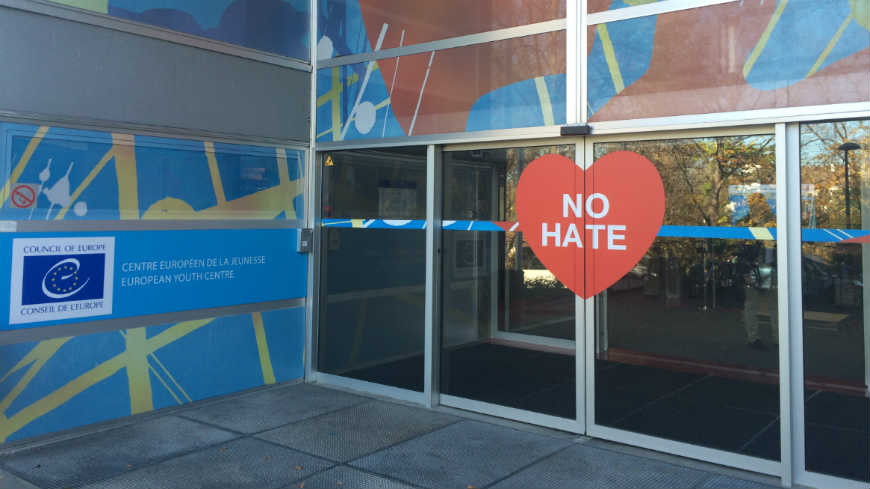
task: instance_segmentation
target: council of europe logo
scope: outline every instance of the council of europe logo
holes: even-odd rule
[[[114,254],[114,237],[70,237],[66,238],[46,237],[42,238],[13,238],[12,269],[10,287],[10,307],[9,324],[45,322],[97,316],[112,315]]]
[[[105,265],[105,253],[41,256],[25,256],[23,266],[22,305],[27,305],[103,298],[103,280]]]

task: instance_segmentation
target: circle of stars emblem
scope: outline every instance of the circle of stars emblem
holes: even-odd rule
[[[66,293],[74,290],[78,286],[79,278],[77,273],[75,273],[75,267],[71,264],[67,263],[62,266],[55,269],[51,272],[50,277],[49,284],[55,293]],[[64,276],[72,276],[72,283],[67,283],[65,288],[59,281],[63,281]]]

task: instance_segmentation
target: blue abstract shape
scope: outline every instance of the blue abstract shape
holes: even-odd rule
[[[623,8],[638,6],[639,5],[634,5],[630,4],[623,0],[612,0],[608,10],[615,10]],[[659,0],[652,0],[652,2],[661,1]]]
[[[368,39],[360,8],[357,0],[318,0],[318,40],[324,37],[329,38],[333,45],[333,57],[338,56],[368,52],[372,49]]]
[[[791,0],[785,7],[781,16],[772,31],[767,43],[746,78],[748,83],[759,90],[772,90],[785,87],[804,79],[833,38],[844,21],[852,13],[848,0],[833,0],[825,2],[819,2],[812,0]],[[846,28],[819,68],[820,70],[838,61],[870,46],[870,34],[853,19]]]
[[[262,312],[263,321],[275,378],[277,382],[283,382],[298,379],[304,376],[305,327],[305,310],[303,307]]]
[[[630,86],[644,75],[649,67],[652,56],[657,16],[643,17],[607,23],[606,27],[613,47],[614,53],[625,87]],[[617,94],[608,64],[604,52],[602,41],[596,31],[593,47],[588,57],[587,74],[588,92],[588,108],[590,115],[596,112]]]
[[[339,78],[342,88],[338,94],[339,113],[341,124],[337,129],[340,135],[352,112],[364,79],[367,63],[339,66]],[[377,110],[374,126],[366,133],[361,133],[352,120],[344,136],[344,140],[367,139],[386,137],[401,137],[406,135],[394,113],[391,105],[388,104]],[[389,98],[389,90],[380,69],[375,69],[371,74],[360,103],[368,102],[376,107]],[[317,127],[318,141],[329,141],[336,140],[333,124],[332,109],[333,100],[328,100],[317,108]],[[329,93],[332,88],[332,67],[318,71],[318,97]]]
[[[20,361],[28,354],[33,347],[35,343],[21,343],[17,344],[9,344],[0,346],[0,379],[15,366]],[[0,398],[4,397],[14,386],[16,381],[14,377],[21,374],[16,373],[11,375],[0,383]],[[21,370],[26,371],[26,369]]]
[[[66,176],[70,183],[70,193],[74,192],[78,186],[88,176],[95,166],[112,147],[111,135],[103,132],[73,130],[51,127],[33,153],[28,164],[18,178],[17,183],[42,184],[41,190],[49,189]],[[118,195],[113,160],[109,162],[76,201],[86,201],[89,210],[85,216],[80,217],[69,211],[65,217],[72,219],[118,219]],[[12,171],[12,167],[20,161],[36,130],[37,126],[2,125],[10,149],[9,160],[5,162],[8,176]],[[46,194],[40,192],[34,209],[18,209],[6,204],[0,211],[2,218],[21,220],[54,218],[60,210],[60,205],[52,205]],[[47,168],[50,175],[43,183],[39,177]]]
[[[295,211],[295,216],[286,217],[284,218],[299,219],[304,219],[304,195],[301,194],[293,198],[293,203]]]
[[[171,139],[136,136],[136,155],[138,179],[139,209],[143,213],[156,202],[168,197],[176,198],[184,201],[197,211],[215,206],[217,201],[212,187],[198,183],[211,181],[204,145],[200,142],[175,140]]]
[[[471,108],[466,126],[466,131],[490,130],[541,126],[545,125],[544,106],[537,89],[535,79],[529,79],[499,88],[479,98]],[[555,125],[564,124],[566,117],[566,77],[563,73],[544,77],[549,96]]]
[[[286,152],[289,176],[290,180],[298,180],[304,176],[305,162],[305,155],[304,151],[287,149]]]
[[[56,351],[53,357],[41,368],[37,375],[8,408],[4,413],[8,418],[52,392],[61,388],[71,380],[95,367],[99,363],[123,352],[125,347],[124,338],[119,332],[113,332],[81,336],[71,339]],[[30,343],[34,348],[38,343]]]
[[[271,148],[214,143],[215,155],[226,199],[233,200],[265,190],[276,186],[280,184],[277,156],[275,150]]]
[[[301,0],[187,0],[182,3],[172,0],[110,0],[108,13],[114,16],[234,44],[250,48],[309,61],[309,15],[307,2]]]
[[[147,357],[150,369],[152,403],[155,410],[187,401],[187,397],[194,401],[263,385],[264,381],[251,313],[219,318],[172,342]],[[125,331],[115,331],[74,337],[60,347],[3,414],[8,418],[22,411],[101,363],[125,352]],[[39,417],[11,435],[7,442],[131,415],[129,384],[126,370],[122,368],[106,378],[98,381],[53,410]],[[276,382],[295,380],[304,376],[305,310],[301,307],[261,313]],[[38,342],[0,346],[0,378],[37,346]],[[7,395],[27,370],[27,366],[0,383],[0,396]],[[160,325],[146,328],[146,337],[152,338],[176,325]]]
[[[90,424],[102,422],[129,415],[131,412],[127,378],[125,371],[122,369],[102,381],[86,389],[59,407],[41,416],[8,437],[6,441],[13,441],[46,434]],[[55,378],[72,380],[68,377],[57,377]],[[51,391],[42,391],[43,396]]]
[[[194,331],[156,351],[156,355],[191,399],[197,400],[263,385],[263,380],[252,320],[250,314],[217,318],[209,324]],[[166,404],[153,406],[157,408],[178,405],[173,399]],[[196,351],[196,361],[191,361],[191,351]],[[158,384],[153,384],[152,391],[161,388]]]
[[[109,9],[123,9],[131,13],[143,13],[154,10],[171,10],[182,13],[194,20],[198,25],[206,27],[213,27],[218,24],[224,12],[235,0],[114,0],[109,0]]]

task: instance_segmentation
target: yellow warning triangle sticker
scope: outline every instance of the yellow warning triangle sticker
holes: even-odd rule
[[[334,166],[334,162],[330,155],[327,155],[326,160],[325,158],[324,166],[329,167]]]

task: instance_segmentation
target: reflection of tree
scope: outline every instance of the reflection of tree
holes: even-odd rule
[[[711,138],[664,142],[664,149],[647,155],[657,166],[662,175],[668,201],[665,222],[673,224],[719,226],[730,225],[733,210],[728,191],[728,185],[775,184],[775,153],[772,136],[746,137],[733,137]]]
[[[801,125],[801,183],[813,185],[812,200],[812,208],[806,201],[802,213],[802,226],[812,226],[811,214],[814,210],[816,227],[842,228],[846,227],[845,214],[845,166],[842,152],[837,147],[846,142],[854,142],[862,145],[861,149],[850,152],[849,162],[852,227],[857,227],[861,222],[861,207],[863,200],[862,190],[866,193],[868,189],[868,160],[870,156],[870,120],[812,124]]]
[[[575,156],[573,145],[563,145],[559,146],[543,146],[519,148],[513,148],[506,150],[504,182],[505,182],[504,211],[503,215],[505,220],[511,221],[516,219],[516,189],[521,173],[525,167],[538,157],[549,154],[556,154],[564,156],[573,160]],[[522,233],[507,233],[506,240],[506,269],[516,269],[516,254],[521,243],[523,247],[521,269],[545,269],[524,240]]]
[[[750,225],[744,222],[734,223],[734,207],[728,187],[732,185],[775,185],[775,139],[773,135],[737,136],[600,144],[595,146],[596,159],[612,151],[627,150],[641,154],[654,163],[660,173],[665,190],[666,204],[664,224],[713,226]],[[650,252],[651,256],[678,257],[686,269],[704,261],[704,255],[715,255],[722,259],[737,254],[738,241],[719,242],[691,240],[658,240]],[[771,211],[771,218],[751,225],[756,226],[775,226]]]
[[[861,149],[849,153],[851,228],[862,228],[862,204],[866,202],[870,188],[870,120],[810,124],[802,124],[800,136],[800,168],[802,185],[812,185],[802,196],[802,211],[801,222],[803,227],[846,228],[845,195],[845,165],[842,152],[837,148],[846,141],[861,144]],[[854,253],[848,253],[843,245],[832,246],[819,243],[804,243],[804,254],[821,260],[826,263],[856,266],[860,257]]]
[[[748,214],[739,222],[743,225],[753,227],[775,227],[776,223],[774,214],[765,196],[761,193],[754,193],[747,198],[748,202]]]

